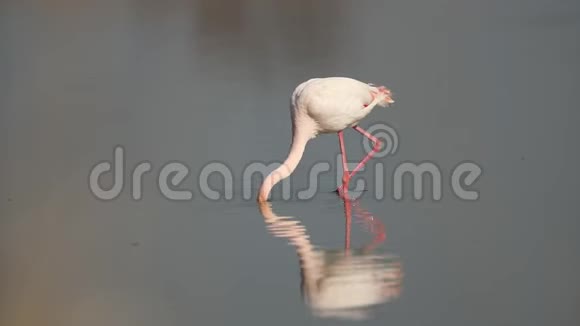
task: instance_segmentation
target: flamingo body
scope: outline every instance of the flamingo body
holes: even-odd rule
[[[313,78],[298,85],[292,95],[292,104],[291,108],[293,120],[297,118],[305,120],[310,119],[314,128],[313,132],[315,136],[320,133],[335,133],[358,124],[358,122],[370,113],[373,107],[368,106],[374,98],[373,94],[380,94],[380,89],[371,85],[348,77],[329,77],[325,78]],[[382,107],[394,102],[389,97],[376,103]]]
[[[293,172],[301,159],[307,143],[311,139],[322,133],[338,133],[343,159],[343,187],[346,187],[351,176],[361,168],[377,149],[367,155],[350,174],[347,168],[342,131],[347,128],[352,127],[366,137],[372,140],[376,145],[380,145],[379,141],[361,128],[357,126],[358,122],[370,113],[376,105],[385,107],[394,102],[391,97],[391,92],[383,86],[377,87],[371,84],[345,77],[312,78],[298,85],[291,96],[292,143],[288,157],[282,165],[265,178],[259,192],[258,201],[262,202],[266,201],[273,186]]]

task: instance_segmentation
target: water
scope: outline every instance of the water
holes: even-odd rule
[[[396,324],[495,325],[577,325],[580,264],[576,199],[579,194],[576,90],[578,85],[580,8],[573,1],[480,1],[462,2],[296,1],[265,4],[254,1],[4,1],[0,3],[0,147],[2,155],[0,174],[0,325],[35,325],[334,324],[338,320],[374,325]],[[310,200],[281,200],[277,191],[269,214],[262,215],[254,200],[243,200],[243,171],[249,163],[281,161],[287,153],[290,136],[288,96],[298,83],[313,76],[349,76],[391,87],[397,101],[392,108],[375,110],[361,125],[386,122],[396,130],[400,141],[397,153],[372,161],[371,168],[382,163],[384,198],[376,200],[372,170],[361,175],[368,189],[345,218],[345,205],[334,193],[338,141],[335,136],[323,136],[310,143],[293,179],[293,194],[307,186],[309,168],[320,162],[330,162],[331,171],[321,176],[318,194]],[[422,201],[414,201],[407,183],[404,200],[393,200],[393,170],[405,161],[436,163],[442,173],[443,199],[434,202],[428,189]],[[87,182],[91,167],[104,160],[111,161],[116,144],[126,149],[125,188],[115,201],[100,201],[91,194]],[[209,162],[221,162],[232,170],[233,199],[213,201],[203,197],[198,175]],[[180,160],[191,169],[181,188],[193,191],[193,200],[172,202],[159,193],[156,179],[163,164]],[[480,200],[466,201],[456,198],[449,183],[454,167],[468,159],[484,169],[475,186]],[[142,199],[131,199],[130,170],[143,160],[152,163],[152,171],[144,176]],[[359,134],[346,132],[346,145],[352,161],[363,155]],[[209,185],[223,190],[219,176],[213,175]]]

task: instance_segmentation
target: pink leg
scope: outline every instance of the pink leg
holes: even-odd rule
[[[353,169],[349,175],[349,179],[365,165],[372,157],[376,152],[378,152],[381,146],[381,142],[375,137],[360,127],[358,126],[353,127],[353,128],[364,136],[368,138],[372,141],[374,145],[373,148],[370,153],[368,153],[364,159]]]
[[[342,160],[343,170],[342,186],[338,189],[339,194],[345,194],[348,189],[348,185],[350,178],[345,148],[343,135],[343,131],[342,130],[338,132],[338,134],[340,147]]]

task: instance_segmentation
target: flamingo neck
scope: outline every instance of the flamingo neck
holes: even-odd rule
[[[272,188],[279,182],[291,175],[297,166],[303,155],[307,143],[313,135],[305,130],[301,130],[294,125],[293,132],[292,145],[291,145],[288,157],[286,159],[282,164],[282,165],[270,173],[264,180],[260,189],[258,199],[259,202],[264,202],[267,200]]]

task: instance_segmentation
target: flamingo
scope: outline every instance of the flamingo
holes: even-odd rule
[[[347,77],[311,78],[296,87],[291,97],[292,141],[289,153],[282,165],[270,173],[264,180],[259,190],[258,203],[267,201],[270,191],[277,183],[286,178],[294,171],[303,155],[307,142],[321,134],[338,133],[343,168],[342,187],[338,187],[339,194],[345,193],[348,188],[349,181],[372,157],[381,148],[381,143],[378,139],[362,128],[358,126],[359,122],[370,113],[375,106],[386,107],[395,102],[391,96],[391,91],[383,86],[378,86]],[[347,128],[352,128],[373,142],[373,148],[358,164],[353,170],[349,172],[344,144],[343,131]]]

